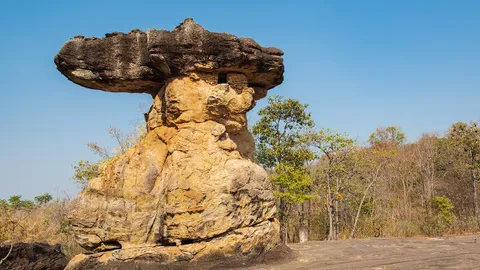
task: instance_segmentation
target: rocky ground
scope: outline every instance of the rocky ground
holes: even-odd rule
[[[434,238],[414,238],[380,239],[350,240],[330,242],[322,241],[313,241],[302,244],[292,244],[288,246],[299,253],[298,258],[283,264],[258,266],[250,269],[263,269],[267,270],[280,269],[323,269],[327,270],[348,269],[407,269],[411,270],[418,269],[480,269],[480,235],[469,235],[465,236],[458,236]]]

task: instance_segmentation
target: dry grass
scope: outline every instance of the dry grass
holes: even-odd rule
[[[70,258],[84,251],[74,240],[67,217],[68,207],[71,200],[67,199],[53,201],[47,204],[34,206],[30,208],[23,208],[15,209],[7,207],[0,208],[0,245],[2,245],[19,242],[42,242],[54,245],[59,243],[62,247],[62,251]]]

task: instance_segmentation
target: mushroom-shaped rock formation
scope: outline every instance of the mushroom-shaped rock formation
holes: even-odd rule
[[[160,265],[179,266],[193,265],[214,266],[226,261],[243,263],[263,260],[279,243],[279,223],[275,218],[275,199],[265,170],[252,162],[253,138],[247,129],[246,114],[255,104],[255,100],[264,97],[269,89],[281,83],[283,79],[282,51],[275,48],[264,48],[251,39],[239,38],[229,34],[208,32],[192,20],[188,19],[172,31],[150,30],[145,33],[138,30],[125,34],[119,33],[107,34],[105,38],[92,38],[76,37],[65,44],[55,58],[56,67],[70,80],[85,87],[112,92],[150,93],[153,97],[153,104],[148,114],[146,136],[124,154],[111,159],[102,165],[100,177],[90,181],[85,191],[73,202],[69,217],[77,242],[83,247],[97,252],[89,255],[79,255],[71,261],[67,269],[156,267]]]
[[[117,32],[109,34],[104,38],[85,38],[81,36],[76,37],[65,44],[55,58],[55,62],[59,71],[75,83],[89,88],[112,92],[148,93],[154,95],[172,78],[185,76],[193,72],[224,73],[238,73],[242,74],[249,87],[257,89],[257,94],[259,99],[265,95],[265,91],[283,82],[283,68],[282,51],[275,48],[264,48],[250,38],[241,38],[225,33],[214,33],[206,30],[191,19],[187,19],[172,31],[151,29],[146,32],[134,30],[127,34]]]

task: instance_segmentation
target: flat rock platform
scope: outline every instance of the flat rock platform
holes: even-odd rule
[[[299,253],[296,259],[274,265],[259,265],[248,269],[263,269],[267,270],[280,269],[323,269],[327,270],[354,269],[406,269],[410,270],[425,269],[480,269],[480,234],[475,235],[451,236],[431,238],[385,238],[336,241],[312,241],[301,244],[289,244],[290,248]]]

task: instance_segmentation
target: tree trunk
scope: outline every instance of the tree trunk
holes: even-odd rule
[[[352,231],[350,235],[350,239],[352,239],[354,237],[356,230],[356,228],[361,211],[361,209],[363,205],[365,199],[368,192],[368,191],[375,181],[376,180],[372,180],[369,184],[365,190],[361,200],[360,204],[358,208],[354,222],[354,225]]]
[[[334,228],[335,228],[334,232],[335,240],[339,240],[339,217],[338,208],[339,208],[338,204],[338,200],[335,200],[334,206],[335,205],[334,209],[335,219],[335,224]]]
[[[287,220],[288,220],[286,203],[282,200],[280,198],[280,208],[281,214],[280,223],[280,234],[281,242],[285,244],[287,243],[288,235],[288,224]]]
[[[312,202],[310,199],[308,202],[308,211],[307,222],[307,226],[308,234],[310,233],[311,225],[311,212]]]
[[[299,243],[303,243],[308,241],[308,227],[303,224],[301,224],[299,228]]]
[[[409,210],[408,194],[406,180],[402,177],[403,194],[403,218],[409,218],[409,213],[408,208]]]
[[[301,205],[300,221],[300,225],[298,229],[298,235],[299,241],[300,243],[307,242],[308,240],[308,227],[305,221],[306,221],[305,216],[305,203],[304,201]]]
[[[470,164],[471,166],[471,176],[473,187],[473,198],[474,210],[474,214],[475,218],[478,218],[479,214],[478,203],[477,198],[476,179],[474,163],[474,156],[473,152],[470,152],[471,156]]]
[[[328,240],[334,240],[334,234],[333,217],[333,203],[331,202],[331,198],[329,193],[327,196],[327,211],[329,219],[329,233],[327,241]]]
[[[473,183],[473,192],[474,208],[474,215],[477,219],[479,215],[479,209],[477,199],[477,193],[476,184],[476,180],[474,180]]]

